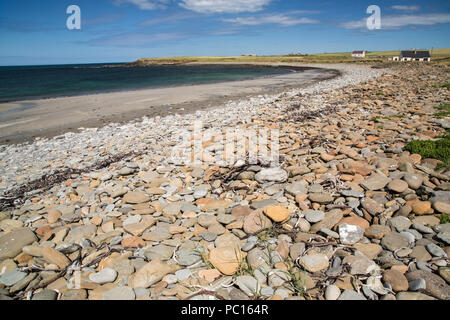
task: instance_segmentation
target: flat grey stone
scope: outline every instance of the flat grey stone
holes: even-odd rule
[[[341,294],[337,300],[367,300],[365,297],[357,293],[356,291],[352,290],[344,290]]]

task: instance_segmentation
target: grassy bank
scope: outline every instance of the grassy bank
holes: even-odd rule
[[[365,58],[352,58],[351,52],[333,53],[327,53],[304,55],[285,55],[263,56],[196,56],[153,58],[141,58],[132,64],[139,65],[166,64],[203,63],[233,62],[246,63],[319,63],[376,63],[387,62],[389,58],[400,54],[400,51],[377,51],[367,53]],[[441,63],[450,64],[450,48],[434,49],[432,52],[432,63]]]

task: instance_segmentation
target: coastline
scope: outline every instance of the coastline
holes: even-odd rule
[[[250,80],[232,81],[204,84],[145,89],[43,99],[18,101],[0,104],[0,144],[31,142],[36,137],[49,138],[73,131],[78,132],[80,128],[94,128],[104,126],[110,123],[124,123],[146,117],[164,116],[174,114],[186,114],[201,110],[218,107],[230,101],[251,98],[259,95],[280,93],[293,88],[300,87],[339,76],[339,72],[334,69],[314,66],[290,64],[256,63],[270,67],[277,67],[303,70],[282,75],[255,78]]]
[[[4,299],[28,299],[50,294],[52,299],[107,300],[212,300],[251,299],[256,293],[269,300],[448,300],[450,296],[448,265],[448,219],[450,199],[450,167],[438,167],[439,161],[407,147],[415,140],[438,139],[450,125],[450,117],[438,120],[435,108],[449,102],[448,68],[415,64],[388,69],[359,68],[340,65],[341,76],[301,88],[232,102],[220,107],[183,115],[171,115],[89,129],[27,144],[0,146],[0,258],[5,268],[12,268],[1,279],[16,275],[18,266],[26,279],[7,282],[1,294]],[[266,131],[275,129],[280,161],[271,162],[266,153],[259,154],[256,162],[250,161],[250,147],[236,158],[228,158],[228,148],[220,137],[233,129]],[[195,146],[196,137],[201,138],[202,163],[181,162],[173,151],[178,147],[187,151]],[[64,272],[78,266],[82,265],[79,278]],[[201,135],[196,134],[195,121],[202,121]],[[82,285],[74,290],[72,284],[78,279]],[[418,260],[417,249],[425,259]],[[50,271],[56,275],[48,281]]]
[[[139,141],[159,141],[193,124],[196,119],[208,122],[228,124],[252,122],[251,118],[258,118],[262,106],[273,105],[273,112],[279,112],[278,100],[282,97],[290,97],[304,94],[319,95],[336,89],[366,81],[381,76],[385,71],[373,69],[369,66],[359,66],[342,64],[330,65],[312,64],[307,67],[325,67],[339,72],[339,76],[331,76],[326,80],[300,82],[286,86],[286,80],[275,77],[250,81],[278,85],[278,88],[269,88],[263,95],[261,91],[251,92],[253,88],[241,95],[236,92],[242,86],[242,82],[227,83],[227,91],[232,90],[233,100],[230,96],[210,98],[205,98],[203,105],[197,101],[181,104],[168,111],[164,106],[152,107],[153,114],[145,109],[118,115],[112,114],[109,118],[104,116],[80,123],[80,129],[74,125],[72,131],[63,126],[51,131],[33,131],[41,137],[29,143],[17,144],[12,143],[0,145],[0,174],[3,178],[0,184],[0,194],[31,181],[38,180],[44,175],[69,168],[80,169],[93,166],[97,162],[102,161],[109,157],[127,153],[131,150],[144,153],[148,146]],[[84,102],[91,99],[95,102],[97,95],[58,99],[50,99],[56,104],[60,101],[67,102],[67,99]],[[145,91],[109,94],[101,95],[114,99],[120,96],[124,100],[139,93],[146,95]],[[42,126],[47,126],[50,119],[47,112],[43,115],[45,122],[32,118],[38,116],[30,112],[29,117]],[[186,89],[191,96],[198,93],[191,91],[192,87],[179,87]],[[320,100],[315,103],[315,108],[322,107]],[[114,101],[118,105],[128,102]],[[8,127],[0,128],[0,132],[4,132]],[[14,126],[14,130],[19,131],[20,126]],[[23,123],[21,127],[26,127],[29,123]],[[95,113],[95,112],[83,114],[86,116]],[[296,73],[288,76],[300,75]],[[21,159],[19,164],[17,156]],[[71,109],[70,104],[66,109]],[[47,166],[52,162],[52,167]]]

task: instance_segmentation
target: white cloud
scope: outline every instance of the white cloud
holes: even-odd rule
[[[396,5],[392,6],[392,9],[400,11],[409,12],[414,12],[419,10],[420,8],[419,6],[411,5],[412,6],[402,5]]]
[[[274,15],[256,16],[252,16],[241,18],[241,17],[229,19],[222,19],[222,21],[242,25],[252,25],[273,24],[277,24],[281,26],[289,27],[290,26],[294,26],[300,24],[309,24],[318,23],[319,21],[307,18],[302,18],[290,17],[283,14],[278,14]]]
[[[426,14],[404,15],[400,15],[382,16],[381,21],[381,29],[397,29],[401,27],[412,26],[428,26],[438,24],[446,23],[450,23],[450,14],[446,13],[438,13],[434,14]],[[366,29],[366,19],[361,19],[363,20],[345,22],[340,25],[347,29]]]
[[[202,13],[229,13],[250,12],[254,12],[262,10],[265,6],[269,4],[272,0],[181,0],[180,6],[186,9]]]
[[[161,9],[165,9],[167,4],[171,1],[169,0],[115,0],[114,4],[116,5],[120,5],[123,3],[129,3],[135,5],[141,9],[142,10],[150,10]]]

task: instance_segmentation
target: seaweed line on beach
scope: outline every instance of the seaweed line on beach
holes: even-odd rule
[[[10,191],[0,198],[0,211],[11,208],[14,208],[23,204],[28,198],[38,193],[42,193],[48,191],[54,186],[67,180],[73,175],[78,175],[84,173],[102,169],[114,163],[137,156],[137,152],[134,151],[130,152],[113,155],[90,166],[80,169],[68,168],[54,172],[54,173],[44,175],[39,179],[28,182],[28,183]]]

